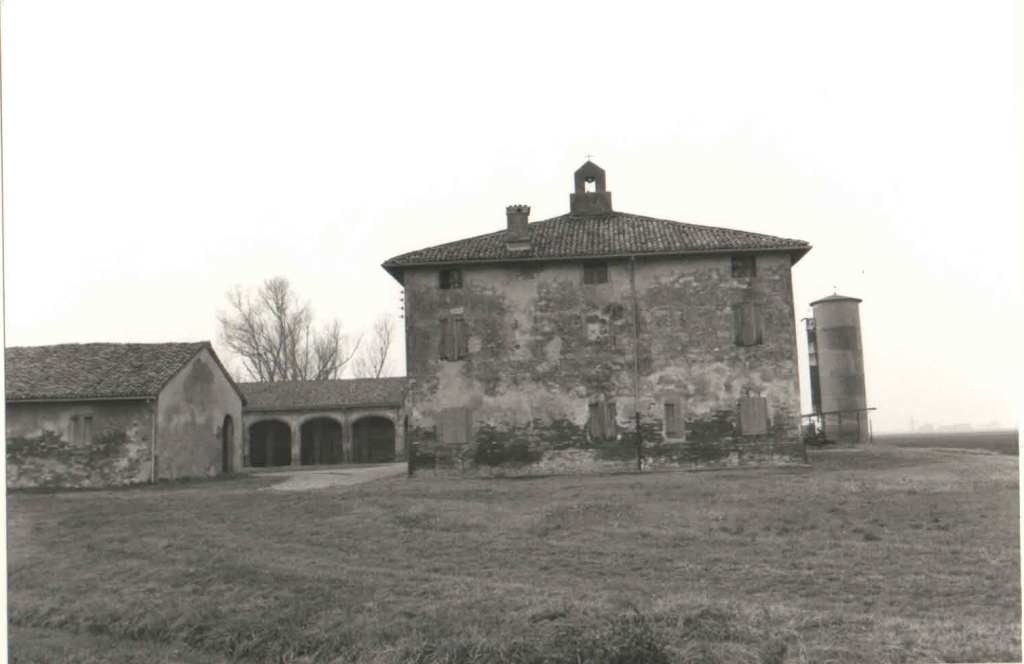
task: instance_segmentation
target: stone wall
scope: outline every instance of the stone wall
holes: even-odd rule
[[[8,488],[49,487],[83,488],[113,486],[145,482],[150,479],[153,424],[153,403],[138,401],[61,402],[41,403],[8,403],[6,411],[6,475]],[[72,418],[78,418],[77,433]]]
[[[160,393],[158,403],[156,462],[158,479],[213,476],[221,473],[223,464],[222,430],[226,416],[230,416],[233,430],[230,454],[231,467],[236,469],[242,467],[242,410],[241,399],[210,353],[204,349],[174,376]]]
[[[803,448],[799,436],[799,399],[795,321],[789,256],[785,254],[758,254],[755,277],[732,277],[731,256],[636,259],[632,274],[629,259],[609,259],[607,283],[583,284],[583,263],[561,262],[463,267],[462,288],[439,289],[437,269],[420,268],[405,271],[408,374],[412,380],[409,398],[410,440],[426,451],[435,447],[476,463],[522,465],[580,470],[636,467],[634,412],[639,413],[646,465],[696,466],[803,461]],[[760,344],[745,346],[735,344],[734,307],[746,304],[760,312],[763,332]],[[467,333],[464,359],[442,360],[441,320],[459,317]],[[740,405],[762,396],[766,402],[767,422],[759,434],[745,434],[738,429]],[[671,403],[679,422],[675,431],[665,422],[666,403]],[[594,417],[607,417],[603,432],[592,423]],[[464,421],[467,434],[454,433]]]

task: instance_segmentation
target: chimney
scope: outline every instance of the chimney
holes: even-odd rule
[[[507,219],[506,246],[511,251],[525,251],[530,249],[528,223],[528,218],[530,211],[530,206],[518,204],[512,205],[506,207]]]

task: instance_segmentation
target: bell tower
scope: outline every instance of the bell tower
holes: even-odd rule
[[[611,192],[606,191],[606,180],[605,171],[588,159],[574,174],[575,192],[570,194],[570,213],[574,215],[594,215],[612,212],[611,199]]]

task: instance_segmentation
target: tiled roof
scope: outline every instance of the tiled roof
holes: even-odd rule
[[[407,383],[407,378],[362,378],[312,381],[252,382],[238,384],[245,396],[247,410],[274,410],[315,409],[378,405],[402,405]]]
[[[95,343],[5,348],[5,385],[7,401],[154,397],[173,376],[204,346],[213,352],[208,341],[189,343]]]
[[[798,259],[812,247],[805,241],[718,227],[706,226],[617,212],[593,215],[565,215],[528,224],[530,247],[528,251],[510,251],[507,247],[507,231],[503,230],[410,252],[391,258],[382,265],[395,275],[404,267],[445,263],[482,261],[489,262],[514,261],[526,259],[548,259],[655,254],[688,254],[727,251],[789,251]]]

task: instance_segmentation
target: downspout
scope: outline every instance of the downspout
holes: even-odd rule
[[[639,316],[635,277],[635,256],[631,255],[629,259],[630,275],[630,285],[633,309],[633,372],[634,394],[634,422],[637,451],[637,471],[642,470],[642,439],[640,431],[639,396]]]
[[[151,447],[151,462],[150,483],[156,483],[156,444],[158,428],[158,407],[159,395],[152,401],[152,424]]]

